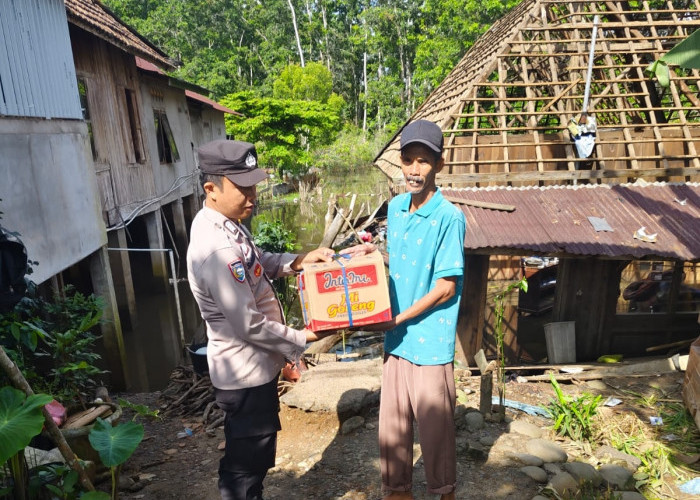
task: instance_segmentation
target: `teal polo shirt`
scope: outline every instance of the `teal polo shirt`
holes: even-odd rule
[[[453,276],[459,276],[454,297],[417,317],[407,321],[386,333],[384,342],[385,352],[401,357],[417,365],[437,365],[454,361],[456,329],[462,288],[464,264],[464,241],[466,225],[464,213],[444,199],[439,189],[428,202],[414,213],[409,212],[411,197],[410,193],[399,195],[392,199],[388,207],[387,230],[389,261],[389,285],[393,316],[406,309],[425,295],[433,288],[437,279]]]

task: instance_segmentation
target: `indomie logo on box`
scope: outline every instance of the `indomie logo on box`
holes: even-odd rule
[[[353,267],[345,270],[345,277],[343,274],[343,269],[331,270],[321,273],[316,274],[317,289],[319,293],[335,292],[341,290],[345,291],[345,285],[356,289],[365,286],[377,286],[377,273],[374,265],[366,266]]]

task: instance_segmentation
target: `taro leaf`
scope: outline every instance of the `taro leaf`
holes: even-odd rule
[[[132,421],[127,422],[113,427],[107,422],[100,418],[98,418],[89,434],[89,440],[91,445],[98,453],[103,464],[108,467],[112,467],[117,466],[123,463],[128,459],[138,446],[143,438],[144,433],[144,429],[142,425]]]
[[[43,394],[36,394],[25,397],[23,392],[5,385],[0,391],[0,464],[4,464],[8,459],[27,446],[32,438],[40,433],[44,422],[44,416],[41,410],[43,406],[52,400],[51,396]]]

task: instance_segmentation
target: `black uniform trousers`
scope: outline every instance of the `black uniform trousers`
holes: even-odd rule
[[[257,387],[235,390],[227,390],[215,389],[215,395],[218,406],[225,411],[224,431],[226,443],[225,453],[219,463],[219,480],[218,484],[222,500],[262,500],[263,481],[269,469],[274,466],[277,441],[277,433],[281,428],[279,417],[279,400],[277,390],[277,378],[265,384]]]

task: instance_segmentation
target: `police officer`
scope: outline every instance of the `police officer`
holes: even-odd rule
[[[197,149],[201,176],[201,183],[206,197],[204,206],[193,220],[187,258],[189,284],[206,324],[208,341],[207,354],[209,372],[217,403],[225,412],[225,454],[219,464],[219,489],[223,500],[262,500],[263,479],[275,462],[277,431],[281,430],[277,386],[278,376],[286,360],[297,360],[304,351],[305,344],[333,332],[315,333],[309,329],[297,330],[286,326],[282,310],[270,280],[299,271],[304,263],[330,261],[334,252],[328,248],[319,248],[306,254],[272,253],[260,251],[241,221],[252,214],[256,200],[256,185],[268,175],[258,167],[255,145],[246,142],[225,140],[215,140]]]

